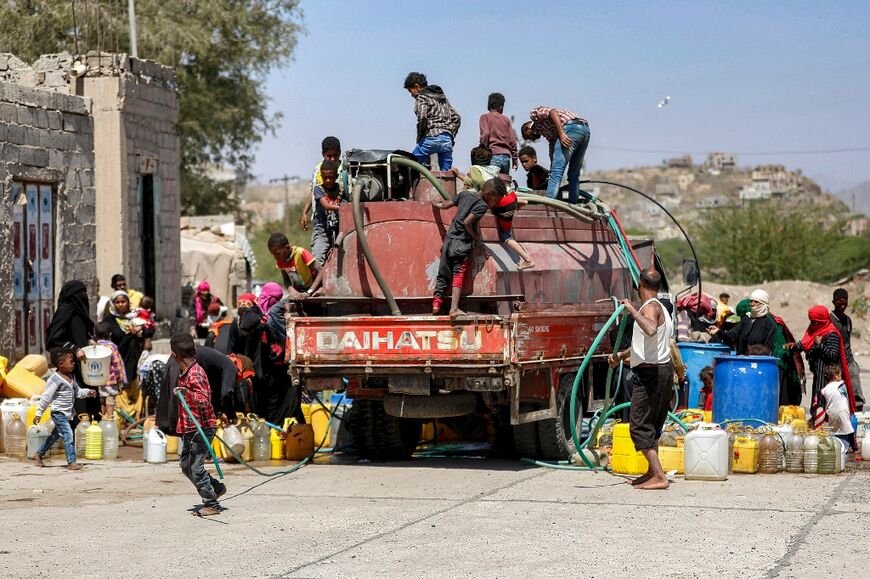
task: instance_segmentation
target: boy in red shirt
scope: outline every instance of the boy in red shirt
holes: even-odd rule
[[[515,213],[519,207],[529,204],[527,200],[518,199],[515,191],[510,191],[497,201],[491,211],[495,215],[498,226],[499,239],[519,256],[522,261],[516,265],[516,270],[521,270],[533,268],[535,264],[529,255],[518,241],[514,239],[512,231],[512,220]]]
[[[215,413],[211,403],[211,390],[205,370],[195,360],[196,349],[195,342],[189,334],[177,333],[171,338],[170,347],[181,371],[175,390],[183,395],[193,415],[199,423],[208,440],[208,446],[200,435],[192,419],[179,401],[177,431],[183,438],[183,448],[179,461],[180,467],[185,475],[194,485],[203,501],[203,507],[193,513],[197,516],[211,516],[220,514],[222,508],[217,500],[227,492],[226,486],[213,477],[204,467],[209,454],[208,447],[215,436],[217,425]]]
[[[700,378],[703,384],[702,389],[701,387],[698,403],[698,407],[706,411],[712,411],[713,388],[714,374],[713,367],[707,366],[700,371]]]

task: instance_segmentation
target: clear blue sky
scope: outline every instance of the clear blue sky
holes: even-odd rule
[[[536,104],[566,107],[588,118],[592,135],[587,158],[587,170],[657,164],[668,154],[612,150],[618,148],[700,153],[713,150],[755,152],[870,147],[870,2],[699,2],[477,2],[446,0],[436,2],[303,0],[305,35],[300,37],[295,59],[271,74],[267,88],[273,110],[285,114],[276,136],[266,138],[258,150],[253,173],[261,180],[286,174],[307,176],[320,156],[320,139],[334,133],[346,148],[412,148],[416,131],[412,100],[401,84],[409,71],[424,71],[431,84],[440,84],[464,119],[456,144],[457,166],[467,168],[469,151],[478,141],[478,116],[485,112],[487,95],[494,90],[506,95],[505,113],[521,122]],[[740,165],[775,162],[801,169],[834,191],[870,179],[870,151],[839,154],[741,156]],[[670,95],[670,105],[658,110],[658,100]]]

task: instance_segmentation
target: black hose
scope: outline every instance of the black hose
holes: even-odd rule
[[[364,185],[362,181],[358,181],[354,186],[352,190],[352,204],[354,224],[358,239],[359,244],[365,258],[387,302],[393,316],[398,316],[402,315],[397,303],[372,254],[364,232],[364,226],[360,203],[360,197]]]
[[[686,241],[689,246],[698,271],[698,293],[698,303],[700,304],[702,289],[701,271],[700,264],[697,254],[688,234],[682,226],[670,212],[659,202],[649,195],[641,191],[625,185],[613,182],[598,180],[582,180],[580,184],[602,184],[609,185],[625,189],[641,196],[652,202],[662,210],[673,222],[678,228],[683,235]]]

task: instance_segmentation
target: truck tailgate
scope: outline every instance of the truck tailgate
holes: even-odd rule
[[[302,317],[289,319],[287,331],[288,346],[287,357],[291,366],[386,366],[427,364],[433,366],[451,366],[475,364],[506,364],[510,358],[509,348],[510,322],[497,316],[481,316],[463,317],[461,321],[452,322],[444,316],[414,316]]]

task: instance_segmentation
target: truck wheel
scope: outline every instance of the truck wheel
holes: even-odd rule
[[[387,414],[384,409],[384,404],[379,400],[365,400],[359,399],[354,401],[351,413],[350,425],[355,447],[360,457],[375,461],[402,460],[408,459],[413,453],[419,441],[422,424],[416,420],[396,418]]]
[[[540,440],[541,452],[544,458],[548,460],[568,460],[576,451],[574,446],[570,429],[570,398],[576,373],[570,373],[560,375],[559,386],[556,395],[556,402],[557,418],[541,420],[536,423]],[[578,409],[578,422],[582,417],[584,408],[580,405]],[[583,384],[581,383],[578,394],[583,401]]]
[[[539,459],[541,452],[538,433],[536,423],[532,422],[512,426],[515,455],[519,458]],[[521,408],[522,413],[529,410]]]

